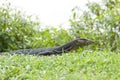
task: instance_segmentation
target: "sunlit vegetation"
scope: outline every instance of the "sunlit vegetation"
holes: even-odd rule
[[[23,49],[47,47],[52,47],[61,45],[71,40],[78,38],[87,38],[92,40],[96,42],[93,45],[87,46],[83,48],[76,51],[71,52],[67,54],[64,54],[60,56],[42,56],[20,55],[0,55],[0,80],[119,80],[120,78],[120,68],[119,70],[120,62],[120,5],[120,1],[118,0],[103,0],[103,2],[101,3],[90,2],[85,6],[89,9],[88,10],[84,10],[82,15],[79,15],[80,10],[79,7],[74,8],[72,11],[73,14],[69,20],[71,26],[68,30],[53,28],[46,28],[42,29],[38,18],[34,16],[30,15],[27,15],[21,11],[17,10],[17,8],[13,8],[11,3],[7,1],[3,3],[0,7],[0,52],[10,51],[14,50]],[[34,19],[33,21],[33,17],[35,17]]]

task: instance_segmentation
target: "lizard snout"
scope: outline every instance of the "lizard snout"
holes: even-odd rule
[[[91,40],[87,40],[87,44],[93,44],[95,42]]]

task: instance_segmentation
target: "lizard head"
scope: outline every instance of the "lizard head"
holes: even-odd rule
[[[81,46],[81,47],[87,45],[94,43],[92,40],[90,40],[82,38],[78,38],[77,40],[76,38],[76,45]]]

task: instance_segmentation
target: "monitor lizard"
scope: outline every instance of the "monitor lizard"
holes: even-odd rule
[[[22,54],[37,55],[56,55],[64,53],[68,53],[70,51],[75,50],[81,47],[83,47],[90,44],[95,43],[91,40],[90,40],[82,38],[77,38],[79,39],[76,39],[67,43],[63,45],[51,48],[44,48],[30,49],[23,49],[9,52],[7,52],[6,53],[13,54],[11,55],[16,54]],[[2,52],[0,54],[1,54],[5,53],[5,52]]]

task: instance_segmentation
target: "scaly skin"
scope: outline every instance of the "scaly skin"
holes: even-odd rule
[[[81,47],[83,47],[90,44],[95,43],[91,40],[85,39],[79,38],[75,40],[74,40],[63,45],[52,48],[45,48],[31,49],[26,49],[18,50],[10,52],[6,52],[13,55],[14,54],[24,54],[37,55],[55,55],[69,52],[70,51],[75,50]],[[0,54],[4,54],[2,53],[0,53]]]

